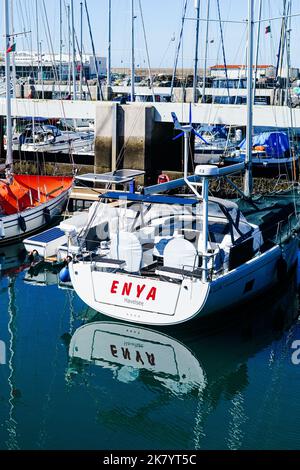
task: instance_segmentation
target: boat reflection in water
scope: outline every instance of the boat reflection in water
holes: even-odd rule
[[[98,420],[119,431],[124,426],[123,432],[138,431],[144,436],[151,434],[153,446],[163,430],[165,436],[174,433],[171,440],[164,438],[165,447],[200,448],[202,439],[206,432],[207,420],[223,399],[230,402],[232,419],[228,424],[226,447],[234,449],[243,447],[243,433],[238,431],[248,419],[247,413],[243,406],[243,393],[249,385],[248,361],[269,345],[270,355],[278,354],[277,340],[287,333],[297,316],[298,308],[297,283],[296,277],[288,280],[288,286],[282,286],[282,292],[270,292],[261,302],[251,303],[242,310],[228,313],[226,320],[224,315],[212,318],[209,323],[196,322],[168,330],[169,335],[161,331],[114,321],[93,321],[78,328],[72,336],[69,346],[69,363],[67,373],[68,384],[87,386],[92,397],[91,389],[95,387],[97,398]],[[182,426],[184,431],[179,438],[176,433],[182,433]],[[295,322],[292,328],[298,328]]]
[[[70,358],[79,359],[112,370],[114,378],[121,382],[127,383],[138,379],[143,374],[147,374],[162,385],[178,395],[188,393],[195,387],[201,390],[205,387],[205,377],[201,366],[191,351],[181,343],[173,338],[161,333],[144,328],[137,327],[130,325],[111,322],[93,322],[80,327],[73,336],[70,345],[69,352]]]
[[[23,244],[16,244],[12,245],[0,247],[0,278],[10,274],[16,274],[24,269],[28,263],[26,263],[26,256],[27,254]]]

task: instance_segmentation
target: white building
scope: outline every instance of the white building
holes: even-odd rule
[[[226,66],[228,78],[233,79],[243,78],[247,76],[247,69],[246,65],[228,65]],[[275,67],[272,65],[257,65],[257,78],[275,78]],[[226,76],[225,65],[215,65],[210,67],[210,73],[211,77],[216,78],[225,78]]]
[[[47,53],[37,54],[37,52],[20,51],[14,53],[15,64],[16,68],[16,74],[18,78],[23,78],[34,77],[35,79],[43,77],[46,80],[55,80],[58,76],[63,80],[68,80],[69,75],[72,74],[72,55],[70,58],[68,54],[62,54],[60,63],[60,54],[54,54],[54,55]],[[87,79],[95,78],[97,76],[94,57],[90,54],[83,54],[82,59],[84,75]],[[97,64],[99,76],[106,76],[106,57],[95,56]],[[5,57],[0,54],[0,73],[3,77],[5,74]],[[80,57],[77,53],[76,60],[76,72],[79,76],[81,62]]]

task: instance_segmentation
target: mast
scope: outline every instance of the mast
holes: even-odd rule
[[[15,52],[12,52],[12,73],[13,93],[13,98],[17,97],[16,96],[16,73],[15,56]],[[11,41],[13,45],[15,41],[14,32],[14,14],[13,16],[14,8],[14,1],[12,0],[10,0],[11,22],[11,35],[12,33],[11,40]]]
[[[111,85],[111,0],[108,0],[108,52],[107,71],[107,86],[110,87]]]
[[[172,100],[175,79],[176,77],[177,67],[179,55],[182,39],[186,13],[188,0],[185,0],[184,7],[183,5],[183,10],[181,22],[181,28],[180,32],[179,39],[176,50],[174,62],[172,77],[170,95],[170,99]]]
[[[286,15],[286,80],[285,101],[285,105],[288,106],[289,104],[289,97],[290,75],[290,36],[291,28],[289,24],[291,20],[291,0],[290,0],[288,4]]]
[[[5,65],[6,87],[6,137],[7,141],[6,162],[6,176],[8,180],[10,179],[13,165],[12,142],[12,130],[11,107],[11,102],[10,79],[10,53],[6,53],[6,51],[10,45],[10,40],[9,17],[9,0],[5,0],[4,6],[5,14],[5,51]]]
[[[68,32],[68,74],[68,84],[69,94],[71,97],[71,48],[70,29],[70,6],[68,3],[67,8],[67,14]]]
[[[221,40],[222,51],[224,64],[225,72],[226,83],[228,100],[229,104],[230,102],[230,94],[228,80],[229,80],[228,76],[228,72],[227,67],[225,49],[224,40],[222,23],[221,18],[220,5],[219,0],[217,0],[217,5],[219,24]]]
[[[81,0],[80,5],[80,63],[80,97],[81,101],[83,97],[83,55],[82,57],[83,49],[83,4]]]
[[[248,0],[248,37],[247,60],[247,118],[246,141],[245,171],[244,184],[244,192],[247,198],[251,196],[253,187],[252,176],[252,130],[253,118],[252,114],[253,110],[253,82],[252,78],[253,72],[253,0]]]
[[[262,4],[262,0],[260,0],[259,3],[259,11],[258,20],[257,39],[256,49],[255,66],[255,71],[253,89],[254,99],[255,101],[256,83],[257,78],[258,62],[259,44],[260,38],[261,20]]]
[[[96,56],[95,48],[94,43],[91,26],[89,13],[87,4],[87,0],[84,0],[84,2],[87,20],[88,24],[89,32],[91,43],[92,48],[93,56],[95,71],[97,78],[98,87],[100,95],[100,99],[103,100],[103,95],[100,77],[98,64]]]
[[[142,25],[146,52],[147,58],[148,69],[149,79],[148,77],[149,83],[149,88],[151,88],[152,98],[153,102],[155,102],[155,96],[153,86],[153,81],[152,76],[150,63],[150,59],[147,41],[146,34],[145,26],[144,22],[143,13],[142,9],[141,0],[139,0],[139,7]]]
[[[135,68],[134,49],[134,18],[135,20],[134,13],[134,0],[131,0],[131,102],[135,102],[135,92],[134,88],[135,74]]]
[[[207,62],[208,39],[208,37],[209,19],[210,11],[210,0],[207,0],[206,22],[205,44],[204,67],[203,83],[202,88],[202,98],[201,102],[204,103],[205,103],[206,99],[205,98],[206,82]]]
[[[43,58],[42,51],[42,41],[40,41],[39,43],[40,59],[41,57],[40,66],[41,79],[42,89],[42,99],[44,99],[44,88],[43,71],[43,65],[42,56]]]
[[[193,102],[196,103],[197,99],[196,93],[197,91],[197,78],[198,58],[198,49],[199,35],[200,5],[200,0],[195,0],[196,16],[196,28],[195,53],[194,66],[193,87]]]
[[[35,0],[35,11],[36,29],[36,38],[37,44],[36,42],[37,56],[37,80],[39,79],[40,67],[40,59],[39,48],[40,44],[39,39],[39,24],[38,5],[38,0]]]
[[[36,0],[35,3],[36,29],[37,38],[36,36],[37,43],[37,82],[40,79],[42,87],[42,99],[44,99],[44,86],[43,77],[42,56],[42,43],[39,38],[39,23],[38,4],[38,0]]]
[[[62,41],[63,43],[62,38],[62,0],[60,0],[59,7],[59,32],[60,38],[59,45],[60,43],[59,55],[60,59],[59,66],[59,78],[61,82],[62,80]]]
[[[75,37],[74,18],[74,4],[73,0],[71,0],[71,17],[72,37],[72,65],[73,85],[73,100],[76,100],[76,56],[75,41]]]

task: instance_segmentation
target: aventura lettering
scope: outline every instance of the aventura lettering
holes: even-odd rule
[[[142,296],[146,301],[151,300],[156,300],[156,287],[152,287],[148,288],[145,284],[138,284],[134,286],[132,282],[125,282],[121,285],[119,280],[113,280],[111,285],[110,294],[120,294],[123,296],[131,296],[129,295],[135,296],[138,300]]]

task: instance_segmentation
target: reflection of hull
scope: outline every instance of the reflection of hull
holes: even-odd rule
[[[245,435],[245,422],[256,423],[257,412],[261,419],[259,430],[265,432],[264,419],[269,417],[273,410],[272,403],[282,391],[282,377],[279,366],[287,367],[288,342],[297,337],[297,331],[290,330],[286,334],[286,340],[278,341],[297,314],[297,297],[293,278],[289,277],[279,290],[273,291],[260,302],[256,302],[244,309],[230,312],[202,325],[189,323],[168,329],[168,336],[161,330],[135,326],[123,323],[100,321],[88,324],[76,330],[69,346],[70,359],[66,379],[69,386],[83,394],[82,408],[90,420],[94,418],[108,433],[106,445],[114,446],[116,436],[122,436],[126,447],[156,448],[205,449],[212,445],[216,448],[249,448],[249,441]],[[257,384],[255,364],[261,361],[271,374]],[[155,354],[157,367],[152,367],[146,361],[144,368],[139,362],[146,357],[145,351]],[[253,393],[254,388],[258,386],[258,394]],[[136,351],[141,354],[136,361]],[[249,432],[256,434],[256,427]]]
[[[45,261],[41,259],[32,263],[26,273],[24,277],[24,282],[33,285],[43,286],[56,285],[59,283],[59,273],[65,264],[61,263],[54,263]]]
[[[24,282],[32,285],[44,287],[44,286],[57,285],[58,281],[58,276],[56,273],[49,271],[44,270],[34,275],[31,275],[28,270],[24,278]]]
[[[260,302],[256,301],[248,304],[243,310],[237,309],[214,318],[207,318],[197,325],[189,323],[168,329],[170,336],[159,330],[111,321],[93,321],[82,326],[75,331],[69,346],[69,355],[75,368],[78,363],[95,365],[116,372],[128,366],[128,382],[139,377],[139,371],[146,371],[163,385],[189,392],[196,386],[199,391],[206,389],[221,375],[224,379],[248,359],[280,336],[298,316],[298,304],[296,270],[278,288],[269,292]],[[119,375],[114,373],[113,378],[125,380],[125,373]]]
[[[164,385],[171,389],[175,387],[177,391],[187,392],[194,386],[201,390],[205,385],[205,380],[203,372],[198,362],[190,351],[177,341],[163,334],[142,328],[134,328],[128,325],[106,322],[95,322],[80,327],[73,336],[69,348],[69,354],[71,358],[78,358],[102,367],[117,371],[120,381],[131,381],[137,377],[137,372],[144,371],[150,372],[158,381],[162,381]]]
[[[5,274],[3,275],[14,273],[19,271],[20,269],[23,270],[25,266],[23,264],[26,258],[26,252],[22,243],[17,245],[12,245],[4,247],[0,247],[0,273]]]

